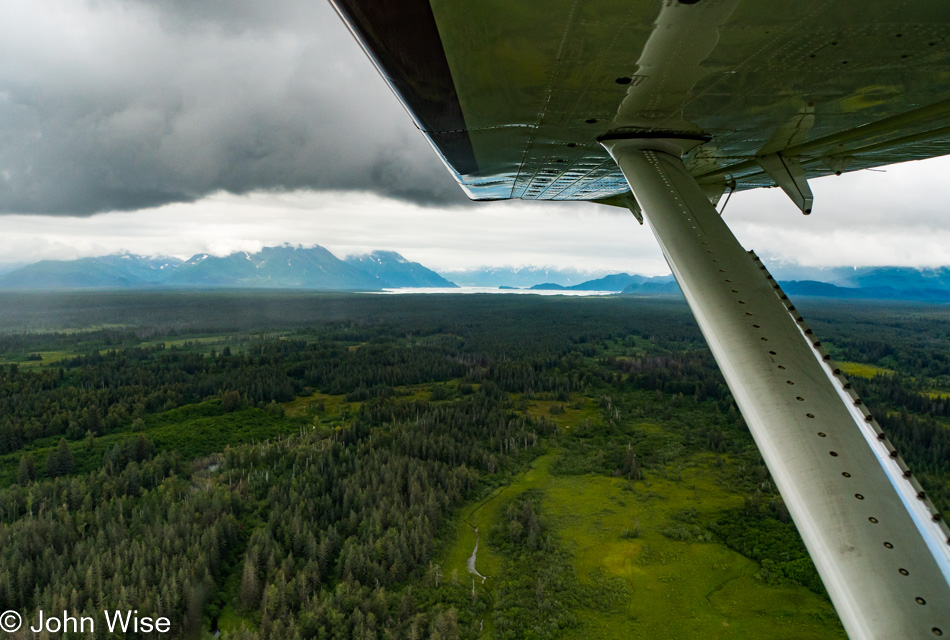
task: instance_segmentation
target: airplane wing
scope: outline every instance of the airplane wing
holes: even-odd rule
[[[795,2],[719,0],[640,2],[625,0],[557,0],[542,4],[491,0],[477,2],[354,0],[332,0],[337,9],[466,192],[473,199],[599,200],[629,191],[623,175],[596,139],[608,131],[673,130],[700,132],[710,140],[683,159],[691,174],[714,191],[734,181],[738,190],[775,184],[756,158],[779,152],[798,159],[807,178],[950,154],[950,4],[937,0],[802,0]],[[687,35],[678,18],[692,10],[703,23],[719,25],[703,38]]]
[[[760,261],[741,247],[711,204],[726,190],[779,185],[806,214],[812,207],[808,178],[950,153],[950,3],[933,0],[657,0],[555,0],[547,2],[416,0],[330,0],[468,195],[474,199],[586,200],[626,205],[649,223],[750,428],[845,627],[851,638],[929,638],[950,634],[950,531],[883,433]]]

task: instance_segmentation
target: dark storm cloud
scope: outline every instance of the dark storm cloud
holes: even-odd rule
[[[90,214],[110,210],[130,210],[179,201],[192,201],[221,189],[236,193],[271,189],[365,190],[421,203],[442,205],[465,201],[462,193],[325,0],[266,2],[246,0],[53,0],[48,3],[13,2],[0,10],[0,213]]]

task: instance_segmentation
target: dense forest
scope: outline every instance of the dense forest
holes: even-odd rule
[[[16,295],[0,311],[0,605],[34,619],[37,609],[92,616],[103,609],[134,609],[170,618],[173,637],[294,638],[553,638],[585,633],[595,619],[616,621],[638,583],[587,566],[569,521],[584,490],[613,503],[617,517],[666,490],[699,493],[695,483],[708,480],[722,498],[684,503],[655,525],[645,516],[624,520],[615,542],[648,567],[669,563],[664,554],[690,545],[747,558],[756,571],[749,583],[806,591],[823,603],[822,585],[685,304],[674,300],[513,296],[393,296],[286,294],[140,294]],[[804,311],[837,360],[853,364],[854,383],[940,510],[950,512],[950,311],[940,307],[882,311],[869,307],[814,302]],[[839,625],[824,603],[812,622],[825,631],[801,637],[842,637]],[[467,534],[496,574],[474,573]]]

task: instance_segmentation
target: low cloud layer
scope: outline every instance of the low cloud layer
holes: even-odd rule
[[[52,0],[43,3],[7,2],[0,11],[0,212],[83,215],[193,201],[220,190],[239,194],[257,190],[364,190],[428,205],[451,205],[466,200],[327,2],[188,0]]]
[[[380,249],[393,250],[433,268],[448,271],[486,266],[517,266],[546,265],[592,271],[634,271],[656,275],[669,272],[650,231],[638,225],[632,215],[620,209],[583,203],[525,203],[521,202],[473,203],[462,211],[425,207],[369,194],[305,192],[259,193],[242,196],[219,193],[197,202],[166,205],[158,209],[128,213],[107,213],[86,218],[60,217],[51,225],[48,217],[21,215],[7,216],[3,221],[5,233],[0,235],[0,272],[4,262],[27,263],[45,259],[71,259],[127,251],[147,255],[175,255],[185,258],[205,252],[221,255],[287,243],[324,246],[338,255],[358,254]]]
[[[463,208],[424,207],[369,193],[303,190],[290,192],[255,192],[242,196],[219,192],[193,203],[174,203],[156,209],[83,217],[5,216],[0,237],[0,265],[50,259],[68,259],[127,251],[149,255],[191,255],[205,251],[221,255],[240,250],[257,251],[262,246],[282,244],[322,244],[340,255],[388,248],[436,269],[449,271],[484,266],[547,266],[595,271],[624,271],[655,275],[669,272],[651,232],[622,209],[583,203],[523,202],[471,203]],[[736,193],[723,215],[744,247],[753,249],[773,266],[794,264],[812,267],[895,265],[919,267],[950,265],[950,219],[941,193],[942,177],[950,173],[950,157],[889,167],[886,172],[862,172],[812,181],[817,203],[813,215],[803,216],[778,188]]]

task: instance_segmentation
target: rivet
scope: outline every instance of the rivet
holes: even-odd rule
[[[863,498],[865,497],[861,494],[855,494],[855,498],[861,500],[865,499]]]
[[[909,571],[904,568],[900,568],[899,571],[900,574],[905,576],[909,575]]]
[[[888,549],[893,549],[893,544],[889,542],[884,542],[884,546]]]
[[[785,370],[786,368],[786,367],[782,365],[778,365],[778,368],[781,370]]]
[[[804,401],[804,398],[800,396],[795,399],[799,401]]]
[[[943,633],[941,629],[937,627],[933,627],[932,629],[932,633],[936,636],[941,636],[944,634]]]
[[[794,385],[794,382],[790,380],[788,380],[786,381],[788,385]]]
[[[768,341],[767,338],[763,337],[761,337],[760,340],[763,341]]]
[[[916,602],[921,605],[925,605],[926,604],[926,600],[923,598],[918,596],[915,599]]]
[[[838,453],[834,451],[830,451],[829,454],[833,457],[838,457],[839,454]]]
[[[846,478],[850,478],[851,476],[851,474],[847,472],[842,472],[842,476]]]
[[[873,517],[869,517],[869,520],[870,522],[875,524],[879,522],[877,518]]]
[[[775,351],[769,351],[769,354],[772,355],[777,355]]]
[[[815,417],[814,414],[810,413],[808,413],[807,412],[806,417],[814,419],[813,418]]]
[[[826,434],[823,432],[818,432],[818,436],[821,437],[826,437]]]

